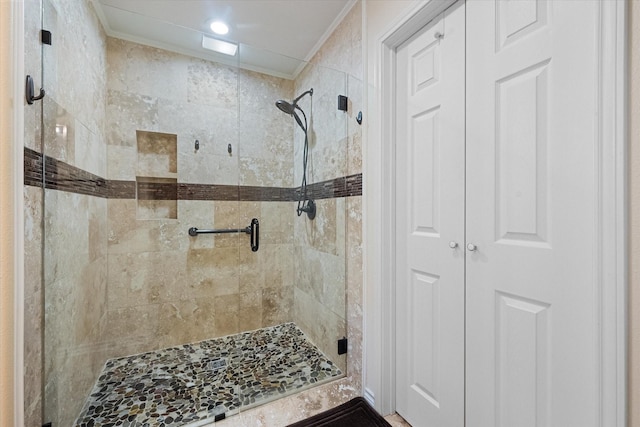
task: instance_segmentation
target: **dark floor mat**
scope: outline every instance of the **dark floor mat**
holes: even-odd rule
[[[290,427],[374,427],[378,426],[383,427],[391,427],[391,425],[381,416],[361,397],[357,397],[339,406],[314,416],[287,426]]]

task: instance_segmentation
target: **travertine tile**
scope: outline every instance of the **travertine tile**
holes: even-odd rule
[[[159,323],[161,304],[153,304],[149,305],[140,305],[118,309],[109,310],[107,322],[103,337],[106,342],[116,342],[125,337],[128,339],[136,339],[142,342],[149,343],[151,337],[157,337]],[[154,338],[152,342],[152,348],[157,346],[157,338]]]
[[[236,293],[235,294],[223,295],[216,298],[214,303],[215,311],[215,332],[216,336],[223,336],[240,332],[239,327],[240,295]]]
[[[24,391],[25,413],[25,424],[29,419],[31,422],[38,421],[41,425],[41,414],[37,412],[41,410],[42,400],[42,383],[43,379],[42,364],[43,353],[42,342],[43,325],[42,300],[42,292],[35,292],[25,297],[24,308],[24,316],[25,320],[24,329]]]
[[[42,270],[43,266],[42,262],[43,228],[43,189],[36,187],[24,186],[24,234],[25,256],[25,291],[25,298],[28,298],[42,291]]]
[[[108,145],[107,150],[108,161],[107,168],[107,178],[111,180],[116,180],[135,181],[136,177],[137,151],[134,146]]]
[[[411,425],[407,422],[399,415],[397,413],[395,414],[389,415],[385,417],[385,420],[390,423],[393,427],[411,427]]]
[[[153,97],[115,90],[108,90],[107,95],[107,142],[109,146],[136,147],[136,131],[140,130],[145,131],[156,131],[159,124],[158,99]]]
[[[44,154],[75,166],[76,118],[51,98],[46,97],[42,100],[43,105],[44,141]]]
[[[172,133],[165,133],[136,130],[137,156],[137,175],[143,177],[161,177],[174,176],[177,172],[177,135]]]
[[[285,287],[269,288],[263,289],[262,294],[262,317],[264,325],[269,326],[291,321],[291,315],[290,311],[293,303],[292,286],[283,286]]]
[[[187,274],[185,266],[186,262],[186,255],[181,251],[165,251],[161,252],[153,252],[114,254],[109,257],[109,274],[108,303],[110,309],[115,309],[174,301],[182,299],[184,295],[190,294],[185,287]],[[192,295],[188,298],[194,298],[198,296]]]
[[[226,108],[237,108],[238,102],[238,72],[236,68],[225,65],[199,59],[193,58],[189,61],[187,73],[187,101],[194,104],[216,106]]]
[[[177,200],[138,200],[137,205],[137,219],[142,220],[164,220],[177,219]]]
[[[292,169],[290,161],[283,159],[260,159],[248,157],[240,157],[240,171],[239,184],[246,186],[281,187],[290,187],[291,183]]]
[[[109,37],[107,44],[108,67],[107,68],[109,89],[139,95],[172,100],[177,100],[182,102],[187,100],[187,78],[190,61],[188,57],[163,50]]]
[[[160,346],[165,347],[200,341],[215,336],[215,317],[216,317],[213,298],[202,298],[186,301],[166,302],[159,307],[160,312],[159,316],[158,337],[161,337]]]
[[[240,293],[239,311],[238,316],[239,320],[239,329],[242,331],[248,331],[260,328],[263,324],[262,320],[263,312],[262,306],[263,300],[261,291],[254,291],[252,292]]]

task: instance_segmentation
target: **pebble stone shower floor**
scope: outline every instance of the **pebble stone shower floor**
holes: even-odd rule
[[[168,427],[188,425],[236,413],[242,408],[252,407],[327,381],[342,375],[341,370],[317,349],[294,323],[286,324],[141,354],[108,360],[75,423],[76,427],[103,427],[112,426],[135,427]]]

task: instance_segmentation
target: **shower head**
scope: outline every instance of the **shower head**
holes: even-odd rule
[[[293,116],[302,129],[306,131],[305,127],[302,123],[299,117],[295,111],[297,109],[301,111],[303,110],[296,103],[303,97],[308,94],[312,96],[313,94],[313,88],[300,95],[296,98],[290,103],[290,102],[284,100],[280,100],[276,101],[276,105],[281,111],[285,113]]]
[[[295,113],[295,108],[296,106],[286,101],[282,100],[278,100],[277,102],[276,100],[276,106],[282,111],[287,114],[291,115]]]

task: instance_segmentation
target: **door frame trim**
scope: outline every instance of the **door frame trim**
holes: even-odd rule
[[[0,199],[5,209],[0,216],[0,299],[1,314],[0,321],[0,383],[7,385],[0,390],[1,401],[0,412],[6,413],[5,421],[16,427],[24,425],[24,236],[23,185],[24,117],[24,88],[23,84],[24,72],[24,2],[2,2],[0,16],[3,38],[0,51],[3,63],[0,67],[0,86],[6,97],[2,102],[0,125],[0,158],[2,163],[0,185]]]
[[[598,237],[596,244],[600,263],[594,267],[599,281],[595,286],[600,298],[598,302],[599,324],[598,336],[600,397],[598,402],[601,427],[625,427],[627,417],[627,297],[628,275],[628,166],[626,161],[628,133],[627,98],[628,81],[627,58],[627,6],[624,0],[600,2],[598,70],[599,82],[597,90],[599,110],[597,141],[598,175],[595,186],[599,200],[596,213]],[[430,1],[416,4],[375,41],[376,67],[374,86],[378,90],[371,104],[379,119],[368,130],[371,148],[364,153],[368,171],[380,171],[365,174],[365,186],[367,194],[374,197],[366,203],[366,261],[367,305],[366,340],[369,344],[366,352],[367,382],[365,392],[375,398],[375,407],[384,414],[395,412],[395,334],[394,233],[395,139],[394,107],[395,49],[413,34],[453,4],[456,0]]]

